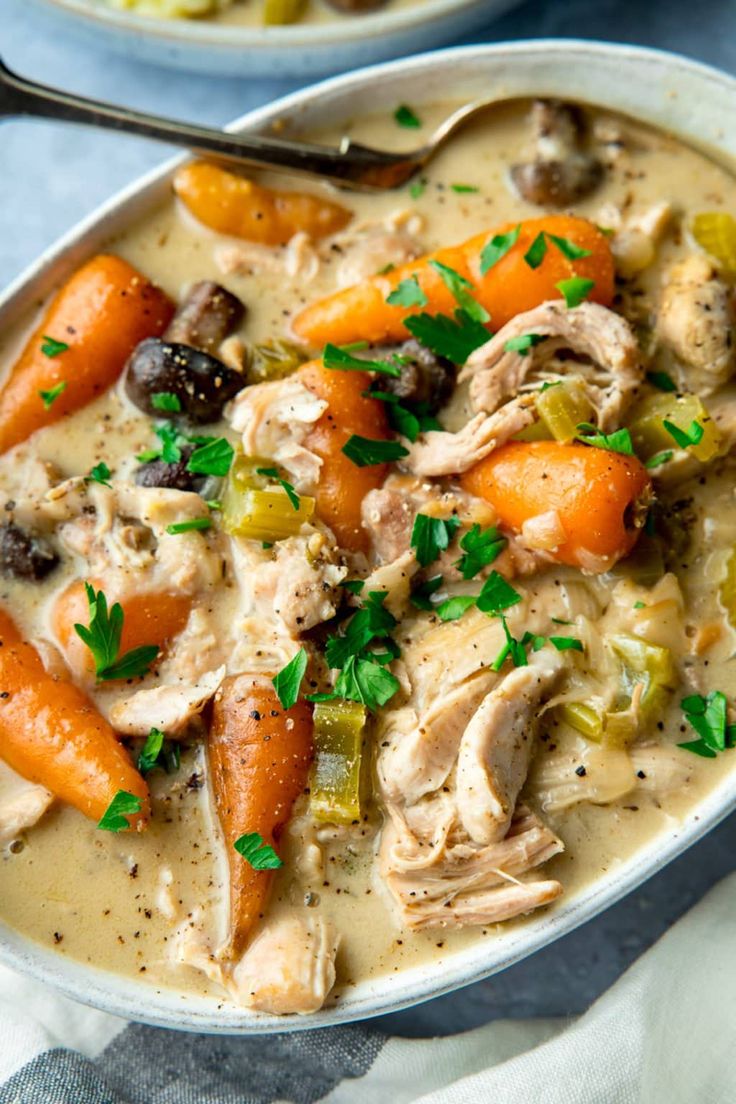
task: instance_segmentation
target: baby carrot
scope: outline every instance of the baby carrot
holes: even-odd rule
[[[361,504],[367,493],[382,484],[388,467],[384,464],[357,467],[341,450],[352,434],[375,439],[386,439],[389,434],[383,402],[363,396],[371,382],[371,376],[359,371],[326,370],[321,361],[312,361],[302,367],[299,374],[305,386],[328,403],[328,408],[316,423],[304,441],[305,447],[321,458],[322,464],[316,496],[317,513],[333,531],[342,547],[355,551],[365,550],[368,538],[361,521]]]
[[[175,309],[166,295],[118,256],[101,254],[93,258],[74,273],[54,298],[0,390],[0,452],[4,452],[30,436],[35,430],[49,425],[78,410],[102,393],[117,379],[133,349],[142,339],[162,334]]]
[[[234,848],[235,841],[256,832],[264,844],[273,847],[290,815],[295,800],[306,787],[312,751],[312,721],[310,707],[303,700],[285,712],[271,686],[260,685],[252,676],[240,675],[226,679],[215,698],[208,748],[211,777],[216,807],[225,840],[230,868],[230,933],[223,957],[236,958],[241,955],[254,926],[263,914],[273,876],[269,869],[257,869]]]
[[[100,820],[118,791],[125,791],[141,799],[141,810],[129,823],[138,830],[145,826],[150,811],[147,786],[107,722],[78,688],[47,673],[36,649],[24,641],[8,614],[0,611],[0,757],[27,780],[44,786],[58,798],[95,820]]]
[[[458,304],[439,272],[430,262],[439,262],[473,284],[468,290],[491,315],[491,327],[497,331],[514,316],[547,301],[563,297],[556,284],[575,275],[595,281],[588,298],[607,306],[613,299],[614,266],[608,239],[594,224],[585,219],[567,215],[548,215],[519,223],[518,237],[512,222],[474,237],[460,245],[443,249],[320,300],[301,311],[292,323],[296,336],[316,349],[328,343],[342,345],[361,340],[372,342],[402,342],[408,335],[403,319],[421,310],[452,316]],[[389,305],[386,300],[400,283],[415,276],[428,304],[421,308]],[[552,235],[572,244],[571,254],[581,250],[585,255],[572,259],[549,238],[545,238],[545,253],[535,268],[525,257],[540,234]],[[482,250],[496,236],[516,237],[510,248],[482,273]]]
[[[557,513],[565,538],[550,555],[558,562],[574,565],[595,573],[607,570],[631,550],[641,531],[651,483],[645,468],[635,457],[581,444],[566,444],[550,441],[511,442],[492,453],[459,479],[464,489],[486,500],[496,509],[500,524],[520,533],[525,521],[553,511]]]
[[[203,161],[196,161],[180,167],[174,179],[175,193],[195,218],[214,231],[271,246],[286,244],[300,230],[317,239],[336,232],[350,221],[352,213],[337,203],[313,194],[274,190],[257,184],[237,174]]]

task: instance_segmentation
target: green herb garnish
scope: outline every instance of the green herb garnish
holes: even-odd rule
[[[355,579],[342,581],[340,585],[354,595],[359,595],[365,587],[365,580],[359,579]]]
[[[479,192],[479,187],[460,183],[452,183],[450,186],[451,190],[458,194],[470,194]]]
[[[131,827],[128,817],[140,813],[142,806],[142,800],[135,795],[119,789],[113,798],[98,824],[99,829],[116,833],[127,830]]]
[[[187,471],[194,473],[223,477],[227,475],[232,463],[234,455],[234,448],[226,438],[217,438],[195,449],[187,463]]]
[[[361,467],[393,462],[400,460],[409,454],[407,449],[399,443],[394,441],[376,440],[353,434],[347,440],[341,451],[357,466]]]
[[[292,484],[280,476],[276,468],[271,467],[269,468],[256,468],[257,474],[274,479],[282,488],[285,492],[294,510],[298,511],[300,507],[300,498]]]
[[[69,345],[63,341],[59,341],[48,335],[43,335],[41,350],[42,354],[51,359],[53,359],[69,349]]]
[[[154,409],[164,412],[180,412],[182,408],[180,399],[176,394],[169,392],[157,392],[152,394],[151,399],[151,403]]]
[[[502,575],[493,570],[485,581],[476,601],[478,609],[489,614],[496,614],[522,601],[522,595],[512,587]]]
[[[401,104],[394,113],[394,118],[397,124],[403,127],[415,129],[421,127],[422,123],[420,119],[411,107],[405,104]]]
[[[698,445],[703,438],[705,430],[702,424],[697,421],[693,421],[687,430],[683,430],[672,422],[664,418],[663,426],[678,446],[682,449]]]
[[[210,518],[203,518],[201,517],[167,525],[166,532],[171,535],[176,535],[185,533],[191,531],[203,531],[212,528],[212,522]]]
[[[339,347],[328,343],[323,351],[322,358],[325,367],[332,370],[355,371],[372,371],[384,374],[398,379],[401,374],[401,364],[394,358],[390,361],[384,361],[364,360],[354,356],[346,347]]]
[[[664,392],[674,392],[678,389],[676,383],[668,373],[663,371],[652,371],[645,374],[647,381],[653,386]]]
[[[682,743],[677,746],[706,758],[715,758],[717,754],[736,745],[736,725],[727,723],[728,705],[725,694],[719,691],[712,691],[706,698],[698,694],[685,697],[680,703],[686,719],[698,734],[699,740]]]
[[[388,296],[386,301],[389,305],[405,307],[423,307],[427,305],[428,299],[418,282],[416,274],[401,281],[398,285]]]
[[[591,250],[577,246],[576,244],[569,239],[550,234],[546,236],[568,260],[577,260],[591,255]]]
[[[577,638],[562,636],[549,636],[549,642],[559,651],[573,650],[582,652],[584,648],[582,641]],[[544,637],[538,638],[544,644]]]
[[[511,658],[514,667],[528,666],[528,662],[525,647],[525,642],[518,640],[511,634],[505,617],[501,614],[501,620],[506,640],[504,645],[491,665],[491,669],[496,672],[500,670],[507,658]],[[525,634],[525,640],[532,640],[531,634]]]
[[[101,461],[93,467],[85,478],[85,482],[95,482],[110,488],[111,471],[105,462]]]
[[[234,841],[233,848],[256,870],[262,870],[277,869],[283,865],[281,860],[271,845],[265,843],[262,836],[257,832],[244,834]]]
[[[157,765],[164,741],[164,733],[157,728],[152,727],[140,752],[137,759],[137,767],[140,773],[144,775],[151,771]]]
[[[469,608],[475,604],[476,600],[475,596],[471,595],[456,595],[446,600],[435,607],[435,611],[441,620],[446,622],[459,619]]]
[[[521,228],[519,223],[513,230],[503,234],[497,234],[483,247],[480,257],[480,269],[481,275],[485,275],[489,270],[511,250],[518,240]]]
[[[297,701],[302,680],[306,671],[308,660],[305,648],[301,647],[294,657],[279,672],[272,680],[273,685],[282,707],[286,710],[290,709]]]
[[[436,260],[430,260],[429,265],[437,271],[445,285],[454,297],[460,308],[469,318],[478,323],[486,323],[490,321],[490,315],[485,309],[468,291],[474,287],[472,282],[450,267]]]
[[[475,577],[482,568],[494,562],[507,545],[507,539],[500,535],[496,527],[490,527],[482,531],[479,524],[474,524],[470,530],[464,534],[459,543],[464,553],[456,563],[465,581]]]
[[[67,389],[67,381],[61,381],[49,390],[39,390],[38,394],[41,398],[45,409],[49,409],[57,398]]]
[[[438,355],[443,356],[457,364],[464,364],[472,352],[488,341],[491,335],[484,325],[474,320],[463,309],[457,309],[454,319],[441,313],[433,316],[425,313],[410,316],[404,320],[404,325],[415,338]]]
[[[528,333],[513,337],[507,340],[504,345],[504,350],[518,352],[521,356],[526,356],[532,348],[546,339],[545,335],[541,335],[532,333]]]
[[[575,308],[584,301],[595,286],[595,281],[590,279],[575,276],[558,282],[554,285],[561,293],[568,309]]]
[[[633,444],[629,430],[625,428],[620,429],[611,434],[605,434],[589,423],[580,423],[576,426],[579,432],[577,439],[589,445],[626,455],[634,455]]]
[[[409,190],[409,194],[412,199],[417,199],[421,197],[426,190],[427,182],[424,178],[411,183]]]
[[[115,602],[108,612],[106,597],[102,591],[96,591],[89,583],[84,582],[89,610],[89,627],[76,623],[74,627],[75,631],[92,653],[97,681],[140,678],[148,673],[151,664],[159,654],[159,644],[144,645],[131,650],[119,657],[120,643],[125,614],[120,604]]]
[[[427,611],[434,611],[436,607],[430,600],[431,596],[439,589],[443,582],[443,577],[441,574],[431,578],[420,584],[413,591],[410,598],[410,602],[415,608]]]
[[[665,463],[669,462],[673,458],[674,454],[672,450],[663,450],[650,457],[645,463],[645,467],[648,469],[654,469]]]
[[[456,517],[442,519],[418,513],[415,517],[409,546],[415,550],[417,561],[423,568],[438,559],[440,553],[448,548],[454,534],[460,526],[460,520]]]
[[[539,267],[544,259],[547,251],[547,246],[546,237],[544,232],[540,232],[535,238],[525,254],[523,259],[530,268],[535,269]]]

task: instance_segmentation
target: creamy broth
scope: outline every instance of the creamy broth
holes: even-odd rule
[[[0,918],[15,929],[69,957],[165,987],[231,999],[204,971],[173,961],[172,948],[188,925],[211,949],[223,938],[227,924],[228,876],[224,845],[213,808],[202,742],[188,740],[176,773],[152,772],[153,817],[146,833],[112,834],[60,802],[0,854]],[[492,941],[500,929],[496,923],[409,931],[375,867],[380,811],[372,802],[361,825],[345,829],[321,828],[325,869],[319,874],[302,861],[309,837],[307,799],[301,797],[282,841],[283,866],[275,880],[266,920],[308,912],[332,922],[342,938],[337,958],[337,980],[327,1003],[338,1000],[361,980],[443,960],[474,940]],[[542,717],[537,752],[522,797],[562,841],[565,849],[542,866],[542,877],[561,881],[565,900],[614,868],[655,835],[669,831],[735,764],[729,752],[710,760],[678,750],[678,785],[661,792],[647,782],[648,769],[639,766],[635,783],[602,805],[584,801],[560,808],[551,797],[550,763],[576,785],[584,778],[611,784],[628,753],[588,742],[552,711]],[[683,592],[682,647],[669,639],[666,621],[654,629],[655,643],[677,649],[679,680],[642,743],[668,747],[692,738],[679,704],[685,688],[702,693],[733,688],[734,637],[717,594],[736,535],[733,461],[724,456],[660,492],[664,502],[686,502],[691,544],[669,562]],[[601,129],[615,130],[624,152],[607,166],[601,185],[574,205],[574,212],[604,226],[610,211],[637,212],[666,199],[675,211],[650,265],[620,286],[617,301],[648,342],[664,272],[694,250],[687,229],[698,211],[736,211],[736,185],[727,170],[672,138],[631,122],[596,116]],[[447,145],[423,176],[421,193],[336,196],[354,212],[354,226],[405,211],[398,225],[418,217],[422,253],[449,245],[495,226],[540,216],[543,210],[515,196],[507,184],[508,167],[528,155],[528,103],[497,107]],[[234,243],[206,228],[172,200],[107,245],[178,301],[193,281],[209,279],[223,283],[248,306],[240,336],[251,343],[288,335],[291,321],[305,305],[334,290],[344,250],[327,251],[310,279],[286,274],[280,259],[271,271],[260,260],[222,275],[222,248]],[[103,460],[118,478],[133,478],[137,454],[155,444],[150,419],[134,408],[118,384],[80,411],[35,434],[0,461],[0,482],[12,495],[14,474],[29,460],[40,459],[54,464],[63,478],[85,474]],[[42,582],[2,580],[0,597],[27,638],[50,638],[49,602],[81,572],[73,557],[69,556]],[[549,614],[570,624],[570,610],[558,596],[581,585],[577,568],[553,565],[538,574],[513,580],[524,597],[524,624],[509,613],[512,630],[548,633]],[[390,117],[356,119],[350,134],[370,144],[400,146],[407,138]],[[404,618],[394,635],[410,658],[431,629],[415,610]],[[626,574],[625,563],[607,574],[582,579],[602,608]],[[459,429],[472,413],[466,389],[459,389],[442,419],[444,428]],[[463,619],[443,625],[447,662],[463,648],[468,622]],[[27,319],[16,331],[1,335],[0,360],[10,366],[32,322]],[[235,607],[231,585],[207,599],[216,617],[226,624]],[[106,708],[130,692],[124,684],[89,691]],[[263,182],[336,198],[330,188],[265,177]],[[426,134],[454,105],[440,104],[421,109]],[[226,22],[247,21],[253,4],[242,4],[221,15]],[[650,594],[632,582],[628,610]],[[724,419],[735,400],[726,389],[719,400]],[[627,610],[621,614],[620,631],[635,631]],[[664,371],[671,365],[665,354],[656,363]],[[205,433],[228,432],[225,422]],[[534,923],[533,915],[509,923]]]

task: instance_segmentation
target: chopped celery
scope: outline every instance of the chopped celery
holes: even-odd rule
[[[608,638],[611,646],[624,663],[627,668],[636,675],[647,675],[653,684],[671,688],[677,684],[677,677],[670,649],[652,644],[635,635],[619,634]]]
[[[283,487],[269,484],[269,478],[259,473],[258,469],[270,468],[273,462],[263,459],[238,455],[234,461],[227,478],[221,500],[222,524],[225,531],[233,535],[270,543],[298,534],[303,523],[311,521],[315,508],[315,500],[307,496],[299,496],[296,509]]]
[[[714,259],[725,274],[731,277],[736,277],[736,220],[731,214],[724,212],[704,212],[695,216],[692,227],[693,236],[698,244]]]
[[[548,428],[541,418],[539,418],[513,436],[513,440],[523,441],[527,442],[552,439]]]
[[[251,348],[247,376],[248,383],[252,384],[272,380],[281,379],[294,373],[304,362],[306,358],[303,351],[297,346],[285,340],[276,339],[255,345]]]
[[[708,462],[719,453],[722,443],[717,427],[699,397],[693,394],[657,393],[648,396],[639,402],[630,415],[629,427],[637,454],[645,461],[660,452],[672,449],[676,444],[664,424],[665,419],[684,432],[688,431],[694,421],[703,428],[703,435],[699,442],[688,449],[700,462]]]
[[[542,421],[555,441],[570,442],[577,436],[579,423],[590,422],[595,412],[586,394],[581,379],[573,377],[540,391],[535,398],[535,405]]]
[[[361,704],[339,699],[316,703],[314,711],[314,741],[315,753],[310,776],[310,810],[317,820],[334,823],[350,823],[361,818],[360,792],[361,784],[362,743],[367,711]]]
[[[736,629],[736,548],[731,551],[726,566],[726,574],[720,585],[719,592],[721,602],[725,608],[729,622],[734,629]]]
[[[561,720],[590,740],[597,743],[601,742],[603,737],[603,718],[595,709],[581,702],[564,702],[558,708],[558,715]]]
[[[297,22],[303,15],[307,5],[307,0],[264,0],[263,11],[263,20],[266,25],[283,25]]]
[[[604,733],[603,740],[604,744],[610,747],[624,748],[636,738],[637,732],[637,726],[636,721],[630,711],[623,710],[621,711],[610,711],[604,714]]]

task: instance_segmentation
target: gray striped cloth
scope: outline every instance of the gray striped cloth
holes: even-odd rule
[[[736,1104],[736,875],[732,875],[678,923],[577,1021],[500,1021],[458,1036],[432,1040],[410,1040],[387,1037],[367,1023],[246,1038],[186,1034],[128,1023],[70,1001],[0,966],[0,1104],[314,1104],[600,1104]]]

